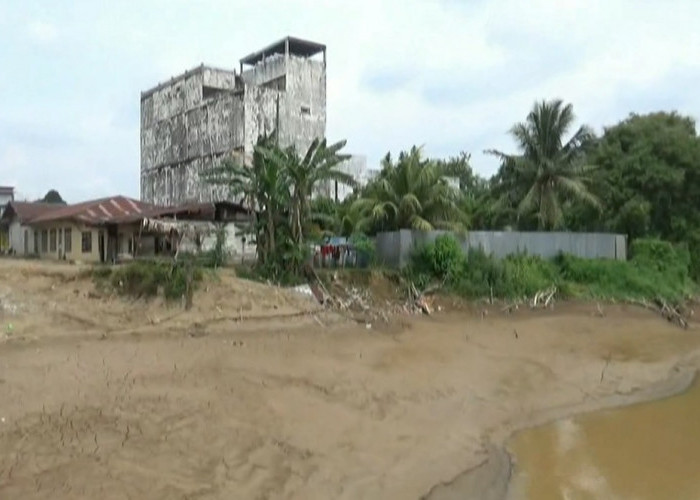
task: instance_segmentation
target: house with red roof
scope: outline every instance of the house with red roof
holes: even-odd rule
[[[139,226],[144,217],[149,217],[159,212],[162,208],[130,198],[122,196],[114,196],[68,205],[62,205],[55,209],[48,210],[32,218],[28,223],[34,231],[34,253],[43,258],[92,262],[110,262],[116,260],[119,254],[133,255]]]
[[[206,203],[189,203],[174,207],[161,207],[123,196],[115,196],[68,205],[62,204],[15,202],[8,203],[0,220],[0,228],[5,228],[9,234],[10,246],[13,254],[21,256],[38,256],[42,258],[88,262],[112,262],[137,256],[170,255],[185,242],[174,233],[183,233],[185,226],[212,226],[215,222],[225,224],[233,253],[241,253],[239,246],[246,248],[245,241],[240,242],[240,223],[250,219],[250,213],[240,205],[228,202]],[[169,231],[162,231],[159,224],[147,223],[155,219],[168,223]],[[249,243],[247,247],[249,252],[255,250]],[[203,250],[199,243],[194,250]],[[215,235],[209,235],[208,239],[215,240]],[[187,250],[191,250],[192,245],[190,241]]]

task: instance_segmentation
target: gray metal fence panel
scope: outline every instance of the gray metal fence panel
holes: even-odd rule
[[[535,232],[497,231],[472,231],[465,234],[454,234],[463,251],[480,248],[487,254],[501,258],[514,254],[523,253],[551,258],[562,252],[584,258],[596,258],[626,260],[627,253],[626,249],[627,239],[625,235],[604,233]],[[434,241],[438,236],[448,233],[447,231],[423,231],[401,230],[400,231],[379,233],[375,240],[377,257],[380,262],[391,267],[400,267],[408,263],[411,253],[416,249]]]

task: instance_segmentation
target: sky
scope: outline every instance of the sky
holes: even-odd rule
[[[289,34],[327,44],[327,136],[330,141],[348,139],[347,152],[366,155],[371,169],[387,151],[395,153],[419,144],[430,157],[447,157],[469,151],[474,171],[489,177],[499,168],[496,160],[482,153],[487,147],[515,152],[508,130],[515,123],[523,120],[536,100],[560,98],[573,104],[578,121],[600,132],[633,113],[674,110],[700,120],[700,2],[696,0],[364,0],[342,1],[300,0],[239,2],[234,0],[74,0],[70,2],[0,0],[0,185],[15,185],[20,198],[34,199],[55,188],[70,202],[117,194],[139,197],[139,140],[140,92],[202,63],[236,69],[240,58]]]

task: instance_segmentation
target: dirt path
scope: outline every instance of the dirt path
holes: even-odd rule
[[[194,311],[185,316],[160,304],[133,304],[107,297],[89,298],[92,286],[73,268],[50,271],[44,266],[1,262],[2,325],[13,322],[12,334],[0,346],[0,498],[296,499],[419,498],[456,479],[493,456],[490,441],[543,414],[601,402],[615,394],[632,393],[673,375],[675,366],[697,367],[700,335],[694,326],[686,332],[670,325],[650,313],[633,309],[607,308],[603,319],[593,314],[596,306],[567,306],[541,313],[521,312],[514,315],[450,313],[427,318],[409,317],[385,326],[366,327],[322,318],[324,326],[307,314],[316,308],[308,299],[225,275],[196,301]],[[241,321],[241,311],[262,319]]]

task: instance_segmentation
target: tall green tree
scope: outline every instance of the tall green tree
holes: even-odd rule
[[[644,115],[633,114],[614,126],[607,128],[590,155],[591,160],[599,167],[594,174],[596,190],[604,205],[604,211],[599,217],[579,206],[571,213],[579,230],[604,229],[627,234],[630,239],[649,236],[689,244],[693,260],[691,270],[695,278],[700,277],[700,152],[700,139],[693,119],[676,113],[658,112]]]
[[[502,165],[492,184],[498,201],[493,205],[495,209],[515,211],[517,218],[534,216],[540,229],[554,229],[561,226],[563,219],[563,207],[567,200],[576,199],[598,208],[600,202],[589,190],[589,178],[592,168],[585,163],[584,147],[595,137],[587,126],[579,127],[569,139],[565,139],[575,120],[572,105],[559,100],[536,102],[525,121],[513,126],[510,132],[520,151],[513,156],[494,149],[485,151],[501,159]]]
[[[389,154],[382,161],[382,169],[378,177],[367,185],[358,200],[353,203],[353,210],[358,214],[356,230],[367,233],[405,229],[431,230],[437,228],[448,229],[465,229],[468,224],[468,216],[460,206],[460,192],[449,185],[446,178],[455,174],[436,162],[424,158],[421,149],[414,146],[409,152],[402,152],[395,163]]]

